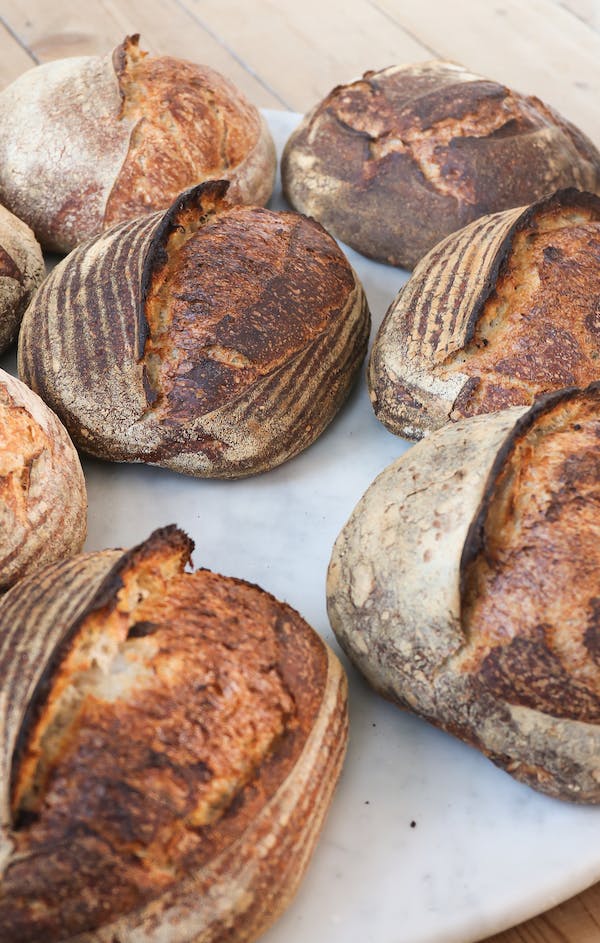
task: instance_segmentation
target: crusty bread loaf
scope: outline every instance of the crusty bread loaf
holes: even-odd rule
[[[598,660],[598,508],[600,500],[600,385],[583,390],[568,390],[546,395],[530,408],[518,407],[461,421],[431,434],[383,472],[366,492],[336,542],[328,576],[328,604],[332,626],[343,647],[374,687],[389,698],[477,747],[514,777],[549,795],[578,802],[600,803],[600,674]]]
[[[297,613],[252,584],[204,571],[184,572],[193,544],[173,526],[157,532],[131,552],[109,551],[84,555],[48,568],[14,588],[0,604],[0,676],[5,708],[0,714],[1,801],[0,862],[0,923],[2,939],[14,943],[57,943],[68,940],[191,943],[250,943],[283,911],[301,879],[327,809],[344,757],[347,724],[345,676],[337,659]]]
[[[47,564],[79,552],[85,540],[87,523],[87,502],[85,485],[78,455],[63,426],[41,399],[19,380],[0,370],[0,521],[2,538],[0,542],[0,593],[4,591],[19,579]]]
[[[318,219],[329,231],[359,251],[378,260],[412,268],[439,240],[482,215],[529,203],[560,188],[572,186],[600,193],[600,154],[586,136],[537,98],[527,97],[448,62],[435,61],[368,72],[360,80],[336,88],[310,112],[288,141],[282,160],[283,188],[293,207]]]
[[[51,273],[25,315],[19,343],[20,376],[59,414],[79,447],[97,456],[122,461],[145,461],[204,477],[236,477],[269,469],[308,446],[331,420],[343,402],[365,354],[370,322],[364,293],[343,253],[319,224],[294,213],[276,213],[258,207],[230,206],[225,199],[227,182],[210,182],[184,194],[166,214],[157,214],[117,227],[76,250]]]
[[[572,385],[585,386],[600,377],[600,197],[570,189],[529,206],[484,217],[445,239],[422,260],[389,309],[374,342],[368,372],[370,395],[376,415],[391,431],[408,438],[418,438],[450,421],[519,404],[528,405],[540,394]]]
[[[42,253],[33,233],[29,227],[5,208],[0,205],[0,352],[4,352],[16,338],[23,314],[34,292],[44,278],[45,268]]]
[[[149,57],[138,48],[139,36],[131,36],[108,57],[80,57],[57,60],[28,71],[0,93],[0,201],[30,225],[45,248],[64,253],[109,225],[167,207],[182,190],[211,178],[230,179],[236,201],[266,204],[273,186],[276,162],[273,142],[262,116],[228,80],[208,67],[168,57]]]

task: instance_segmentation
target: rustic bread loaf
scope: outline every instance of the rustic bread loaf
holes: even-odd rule
[[[0,353],[5,351],[16,337],[23,314],[34,292],[44,278],[45,272],[44,262],[40,247],[29,227],[5,208],[0,205]]]
[[[318,219],[329,231],[359,251],[378,260],[410,268],[442,238],[480,216],[532,202],[557,189],[571,186],[600,192],[600,154],[586,136],[537,98],[527,97],[448,62],[435,61],[366,73],[360,80],[336,88],[308,114],[289,140],[282,159],[283,188],[293,207]]]
[[[23,577],[46,564],[80,552],[85,539],[87,520],[87,504],[85,484],[78,456],[63,426],[41,399],[17,379],[0,369],[0,528],[2,536],[0,543],[0,593]]]
[[[388,310],[374,343],[368,371],[368,383],[375,414],[391,431],[408,438],[418,438],[450,421],[519,404],[531,404],[539,394],[572,385],[583,386],[600,378],[600,197],[570,189],[527,207],[484,217],[445,239],[424,258]]]
[[[0,201],[30,225],[45,248],[64,253],[101,230],[118,222],[168,207],[181,191],[210,178],[230,179],[236,201],[266,204],[272,189],[276,164],[273,141],[261,115],[229,81],[211,68],[168,57],[149,57],[138,48],[138,35],[129,37],[109,57],[79,57],[54,61],[26,72],[0,94]]]
[[[600,803],[600,692],[598,570],[600,565],[597,510],[600,502],[600,386],[549,394],[530,408],[519,407],[461,421],[431,434],[383,472],[364,495],[336,542],[327,579],[330,620],[341,645],[375,688],[389,698],[477,747],[514,777],[549,795],[582,803]]]
[[[210,182],[184,194],[166,214],[154,214],[117,227],[76,250],[51,273],[24,317],[19,346],[20,374],[62,418],[76,443],[91,454],[119,461],[146,461],[200,477],[236,477],[269,469],[311,444],[337,412],[363,359],[369,332],[369,314],[362,288],[337,244],[317,223],[294,213],[275,213],[259,207],[231,206],[225,200],[227,182]]]
[[[57,943],[68,940],[190,943],[251,942],[284,910],[300,881],[318,835],[344,756],[347,725],[345,676],[335,656],[296,612],[252,584],[206,571],[183,572],[193,544],[174,527],[159,530],[133,551],[92,553],[47,568],[9,592],[0,605],[0,677],[6,705],[0,716],[2,830],[0,834],[0,924],[4,939],[13,943]]]

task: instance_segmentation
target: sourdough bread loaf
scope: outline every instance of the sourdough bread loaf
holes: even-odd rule
[[[354,83],[338,86],[307,115],[288,141],[281,164],[284,190],[293,207],[315,217],[333,234],[367,256],[411,269],[443,237],[483,215],[529,203],[565,186],[600,192],[600,153],[586,136],[539,99],[522,95],[450,62],[433,61],[370,72]]]
[[[272,189],[276,164],[273,141],[261,115],[227,79],[208,67],[168,57],[150,57],[140,50],[138,35],[129,37],[108,57],[76,57],[50,62],[25,73],[0,93],[0,201],[31,226],[44,248],[65,253],[107,226],[167,207],[182,190],[212,178],[229,178],[236,201],[266,204]]]
[[[2,536],[0,543],[0,594],[18,580],[47,564],[79,552],[85,540],[87,524],[87,502],[84,478],[77,453],[66,431],[57,418],[38,396],[24,384],[0,369],[0,528]]]
[[[68,940],[190,943],[252,941],[282,912],[299,883],[316,840],[340,770],[346,741],[346,681],[339,662],[297,613],[254,585],[205,570],[185,571],[192,545],[182,532],[172,527],[158,531],[134,550],[91,553],[49,567],[15,587],[0,604],[0,675],[6,708],[0,715],[1,800],[0,861],[0,924],[3,939],[16,943],[57,943]]]
[[[0,353],[5,351],[16,338],[23,314],[35,291],[45,276],[45,268],[42,253],[33,233],[29,227],[5,208],[0,205]]]
[[[597,574],[599,565],[598,506],[600,499],[600,385],[583,390],[565,390],[542,397],[532,408],[520,407],[466,419],[432,433],[384,471],[366,492],[335,543],[328,576],[328,602],[331,624],[342,646],[376,690],[476,747],[515,778],[551,796],[582,803],[600,803],[600,682]]]
[[[294,213],[275,213],[259,207],[232,206],[226,200],[227,182],[210,182],[185,193],[165,214],[156,214],[116,227],[76,250],[53,271],[25,315],[19,342],[19,374],[56,410],[80,448],[96,456],[121,461],[146,461],[203,477],[237,477],[269,469],[310,445],[340,409],[365,354],[370,321],[364,293],[347,260],[333,239],[315,222]]]
[[[486,216],[448,237],[424,257],[389,309],[374,342],[368,370],[369,391],[376,416],[395,434],[416,439],[448,422],[517,405],[529,405],[540,394],[572,385],[584,386],[600,378],[600,197],[571,189],[562,191],[530,206]]]

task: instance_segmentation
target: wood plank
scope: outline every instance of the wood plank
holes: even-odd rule
[[[104,54],[113,48],[128,34],[138,32],[142,33],[142,47],[155,54],[168,54],[207,63],[229,77],[260,107],[282,107],[281,101],[259,82],[253,74],[204,29],[198,21],[175,0],[128,0],[124,3],[113,0],[89,0],[84,4],[49,4],[42,0],[3,0],[2,12],[7,25],[34,57],[41,62],[72,55]]]
[[[443,5],[434,0],[405,0],[400,4],[394,0],[374,0],[377,6],[424,43],[438,49],[443,56],[459,61],[475,71],[500,81],[522,92],[537,95],[555,107],[600,145],[600,121],[598,117],[598,101],[600,97],[600,35],[553,0],[499,0],[495,4],[475,3],[471,0],[457,0]]]
[[[544,914],[517,927],[488,939],[485,943],[597,943],[600,939],[600,885],[596,885],[575,898],[551,910]]]
[[[22,46],[7,28],[3,21],[3,17],[0,16],[0,47],[2,51],[0,58],[0,89],[8,84],[23,72],[35,65],[35,60]]]
[[[215,0],[181,0],[186,7],[229,48],[234,48],[247,65],[294,110],[303,112],[309,109],[336,85],[353,79],[369,69],[378,69],[397,62],[428,59],[436,55],[435,50],[416,40],[384,12],[370,2],[348,2],[343,0],[261,0],[242,16],[238,5]]]
[[[560,5],[568,10],[593,29],[600,32],[600,0],[560,0]]]

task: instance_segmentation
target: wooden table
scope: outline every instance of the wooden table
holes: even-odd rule
[[[336,84],[356,77],[365,70],[436,57],[451,58],[483,74],[546,100],[579,126],[600,147],[600,0],[497,0],[491,5],[482,0],[249,0],[243,4],[224,0],[59,0],[0,0],[0,87],[36,63],[63,56],[107,52],[127,34],[141,31],[144,48],[155,53],[167,53],[207,63],[227,74],[259,106],[305,112]],[[598,943],[600,939],[600,884],[521,926],[491,938],[487,943]]]

